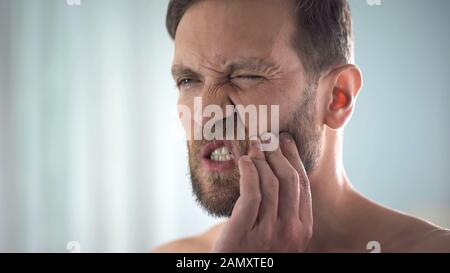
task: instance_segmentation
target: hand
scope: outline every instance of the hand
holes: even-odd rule
[[[214,252],[304,252],[312,236],[313,224],[310,187],[307,175],[300,158],[296,144],[292,137],[286,133],[281,133],[280,138],[280,147],[272,152],[262,152],[259,140],[251,141],[248,155],[239,158],[240,182],[240,196],[235,205],[231,217],[224,227],[212,250]]]

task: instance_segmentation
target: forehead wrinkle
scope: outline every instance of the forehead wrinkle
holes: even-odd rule
[[[224,74],[228,72],[227,68],[226,67],[226,59],[225,57],[218,54],[215,54],[211,57],[203,57],[200,67],[213,72],[216,74]]]
[[[273,62],[266,58],[252,57],[241,57],[235,61],[228,64],[228,71],[242,71],[240,70],[248,71],[255,71],[262,72],[268,74],[273,74],[278,73],[281,69],[281,65],[277,63]]]
[[[174,62],[172,68],[176,71],[180,68],[188,69],[196,73],[201,74],[207,74],[207,72],[214,72],[211,74],[224,74],[228,72],[226,68],[226,59],[218,54],[214,54],[213,56],[209,56],[203,52],[199,52],[194,49],[189,49],[188,54],[176,54]]]

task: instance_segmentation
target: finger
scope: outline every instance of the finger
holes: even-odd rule
[[[266,160],[256,159],[252,159],[255,165],[258,172],[260,184],[260,189],[262,198],[257,221],[266,227],[272,225],[276,221],[277,217],[278,205],[279,193],[278,186],[279,188],[279,183],[275,175],[272,171]]]
[[[263,151],[262,153],[261,144],[261,142],[259,138],[254,139],[256,140],[250,140],[250,144],[248,150],[248,154],[252,159],[256,159],[265,160],[265,156]]]
[[[264,225],[270,224],[276,220],[278,203],[278,182],[275,176],[271,170],[265,159],[265,155],[262,149],[261,140],[259,138],[250,141],[249,149],[248,153],[254,164],[258,172],[260,190],[262,199],[258,215],[258,222],[260,222]]]
[[[299,187],[299,176],[296,170],[282,153],[280,147],[275,150],[270,152],[266,152],[266,157],[269,164],[272,170],[278,179],[279,183],[279,191],[278,212],[278,216],[282,219],[289,219],[293,217],[298,217],[299,213],[300,185]],[[271,137],[277,137],[272,135]]]
[[[239,159],[238,163],[240,175],[240,196],[237,201],[233,210],[232,215],[230,221],[235,222],[238,226],[242,226],[250,230],[254,226],[256,222],[261,201],[261,196],[259,183],[259,179],[257,170],[249,156],[243,156]]]
[[[280,145],[282,153],[296,170],[299,176],[300,193],[299,204],[299,217],[305,225],[311,225],[313,220],[312,209],[311,193],[309,179],[300,157],[297,146],[293,138],[287,133],[281,133],[280,136]]]

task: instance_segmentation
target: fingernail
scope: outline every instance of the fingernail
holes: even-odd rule
[[[280,141],[283,143],[288,143],[292,141],[293,139],[291,135],[287,133],[284,132],[280,134]]]

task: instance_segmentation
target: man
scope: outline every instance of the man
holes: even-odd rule
[[[199,202],[210,214],[230,217],[227,221],[196,237],[184,239],[161,246],[154,251],[166,252],[367,252],[368,243],[372,241],[383,252],[450,252],[450,232],[425,221],[383,207],[365,198],[353,188],[345,172],[342,159],[343,128],[351,117],[362,82],[361,72],[353,63],[351,16],[347,0],[170,0],[167,18],[167,27],[176,44],[172,73],[179,89],[179,103],[194,111],[194,98],[201,98],[203,106],[216,105],[224,108],[228,105],[279,105],[279,135],[274,131],[270,138],[279,138],[279,147],[272,151],[263,151],[260,140],[209,141],[188,138],[189,158],[193,188]],[[206,117],[199,123],[209,122]],[[192,119],[191,124],[200,122]]]

